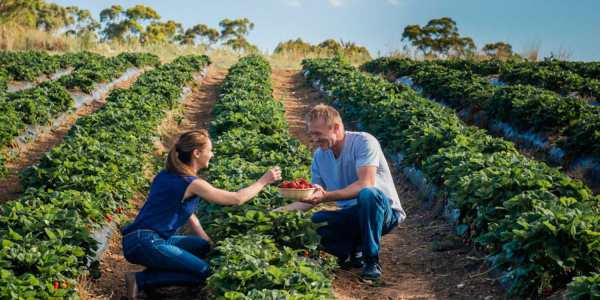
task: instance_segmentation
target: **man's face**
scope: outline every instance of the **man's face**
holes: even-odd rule
[[[325,121],[321,120],[316,120],[308,124],[308,129],[312,144],[313,143],[324,150],[330,148],[334,145],[337,140],[336,132],[339,131],[340,125],[338,124],[328,125]]]

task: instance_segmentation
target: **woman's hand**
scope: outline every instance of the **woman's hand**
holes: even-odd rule
[[[259,180],[259,181],[265,185],[268,185],[276,181],[282,180],[281,179],[281,170],[279,166],[276,166],[265,173]]]

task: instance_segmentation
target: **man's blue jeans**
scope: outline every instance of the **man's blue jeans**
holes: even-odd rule
[[[200,237],[186,236],[180,236],[176,235],[166,240],[160,237],[156,232],[149,230],[137,230],[125,236],[122,241],[124,257],[131,263],[142,265],[148,267],[145,271],[136,273],[136,280],[138,288],[155,287],[174,285],[200,285],[209,274],[209,266],[207,262],[200,258],[207,254],[210,248],[209,243]]]
[[[313,214],[312,219],[313,223],[322,223],[326,221],[327,225],[320,227],[317,231],[321,237],[321,245],[324,250],[342,259],[346,258],[354,252],[361,249],[365,260],[378,260],[381,236],[387,233],[398,225],[398,213],[392,210],[389,198],[382,193],[379,189],[372,187],[362,189],[358,195],[356,205],[336,211],[320,211]]]

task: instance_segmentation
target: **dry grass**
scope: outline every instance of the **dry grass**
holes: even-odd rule
[[[306,53],[299,53],[287,52],[289,53],[273,54],[269,55],[267,54],[263,54],[269,62],[273,69],[292,70],[298,70],[302,68],[301,63],[303,59],[308,58],[317,58],[332,57],[331,53],[323,52],[321,53],[315,52],[304,54]],[[348,61],[353,65],[358,66],[366,62],[371,60],[371,58],[362,56],[353,56],[347,57]]]
[[[209,56],[214,66],[221,68],[228,68],[248,53],[237,52],[224,48],[208,48],[204,45],[194,46],[186,45],[164,44],[143,45],[138,42],[116,42],[104,43],[99,41],[94,37],[69,37],[62,35],[56,35],[36,30],[21,27],[14,25],[1,25],[0,30],[0,49],[16,51],[21,50],[41,50],[56,53],[86,51],[95,52],[109,57],[124,52],[146,52],[155,54],[160,57],[163,63],[168,62],[181,55],[200,55],[205,54]],[[332,55],[324,52],[307,54],[299,53],[271,54],[267,53],[261,53],[271,64],[274,69],[289,69],[300,70],[303,58],[327,57]],[[356,56],[347,58],[353,65],[359,65],[371,59],[363,57]]]
[[[6,25],[0,26],[0,49],[9,50],[24,50],[35,49],[60,52],[65,51],[69,51],[76,42],[71,38],[63,36],[55,36],[48,33],[30,29],[28,29],[15,25],[10,25]]]

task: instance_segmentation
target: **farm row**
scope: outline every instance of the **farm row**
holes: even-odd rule
[[[73,298],[77,296],[74,288],[78,276],[92,262],[98,244],[91,234],[112,221],[113,215],[119,214],[135,192],[148,184],[143,172],[153,150],[152,144],[157,134],[157,127],[167,111],[176,106],[184,85],[192,79],[192,74],[201,70],[209,64],[208,56],[186,56],[147,72],[140,77],[130,89],[112,91],[108,97],[108,102],[97,113],[78,119],[61,145],[54,148],[35,166],[27,170],[23,177],[23,184],[26,190],[18,200],[3,203],[0,207],[0,235],[2,239],[0,250],[0,298],[40,299],[51,298]]]
[[[5,173],[4,162],[8,156],[8,147],[15,143],[15,138],[38,126],[45,126],[49,124],[59,116],[75,108],[75,99],[76,92],[91,94],[99,84],[108,82],[116,78],[132,67],[140,68],[146,66],[159,64],[158,57],[149,54],[129,53],[123,53],[115,57],[107,58],[100,55],[84,52],[67,54],[60,56],[52,56],[39,52],[1,52],[0,57],[0,75],[4,69],[10,78],[30,80],[43,74],[48,75],[62,67],[68,67],[72,68],[71,72],[54,80],[49,80],[20,91],[6,92],[6,85],[0,92],[0,121],[0,176]]]
[[[590,296],[598,286],[600,277],[600,197],[595,197],[585,185],[542,163],[526,158],[517,151],[512,143],[490,136],[483,130],[465,125],[453,111],[440,104],[421,97],[411,89],[393,84],[382,78],[362,73],[339,59],[305,60],[303,65],[307,78],[326,93],[333,104],[343,112],[346,119],[359,121],[361,127],[377,136],[389,153],[398,159],[406,171],[411,171],[413,177],[420,177],[420,187],[438,199],[445,199],[447,216],[455,221],[457,233],[468,239],[477,247],[488,253],[492,268],[504,271],[501,280],[508,288],[510,298],[535,298],[549,295],[568,286],[573,296]]]
[[[319,238],[309,216],[303,213],[271,212],[269,210],[283,205],[290,201],[279,196],[275,187],[267,188],[247,204],[237,207],[222,207],[202,202],[198,213],[210,236],[217,241],[216,253],[211,259],[212,274],[207,280],[207,285],[212,297],[219,299],[328,299],[333,298],[329,273],[335,263],[331,260],[321,258],[317,249]],[[284,178],[307,177],[310,163],[310,154],[307,148],[289,135],[282,102],[274,99],[272,95],[271,70],[265,59],[259,56],[249,56],[242,59],[231,68],[221,87],[221,94],[213,110],[214,118],[210,130],[214,140],[214,156],[206,178],[216,186],[228,190],[236,190],[255,181],[269,168],[276,165],[281,166]]]
[[[364,65],[363,69],[375,73],[386,73],[395,77],[400,77],[425,95],[443,103],[461,112],[463,117],[481,127],[495,131],[513,140],[521,142],[529,147],[546,153],[549,162],[574,167],[584,164],[590,165],[589,177],[600,177],[598,161],[600,161],[600,107],[592,105],[573,96],[564,96],[535,86],[518,84],[505,86],[496,86],[483,77],[471,72],[445,67],[450,62],[418,62],[406,59],[381,58]]]

